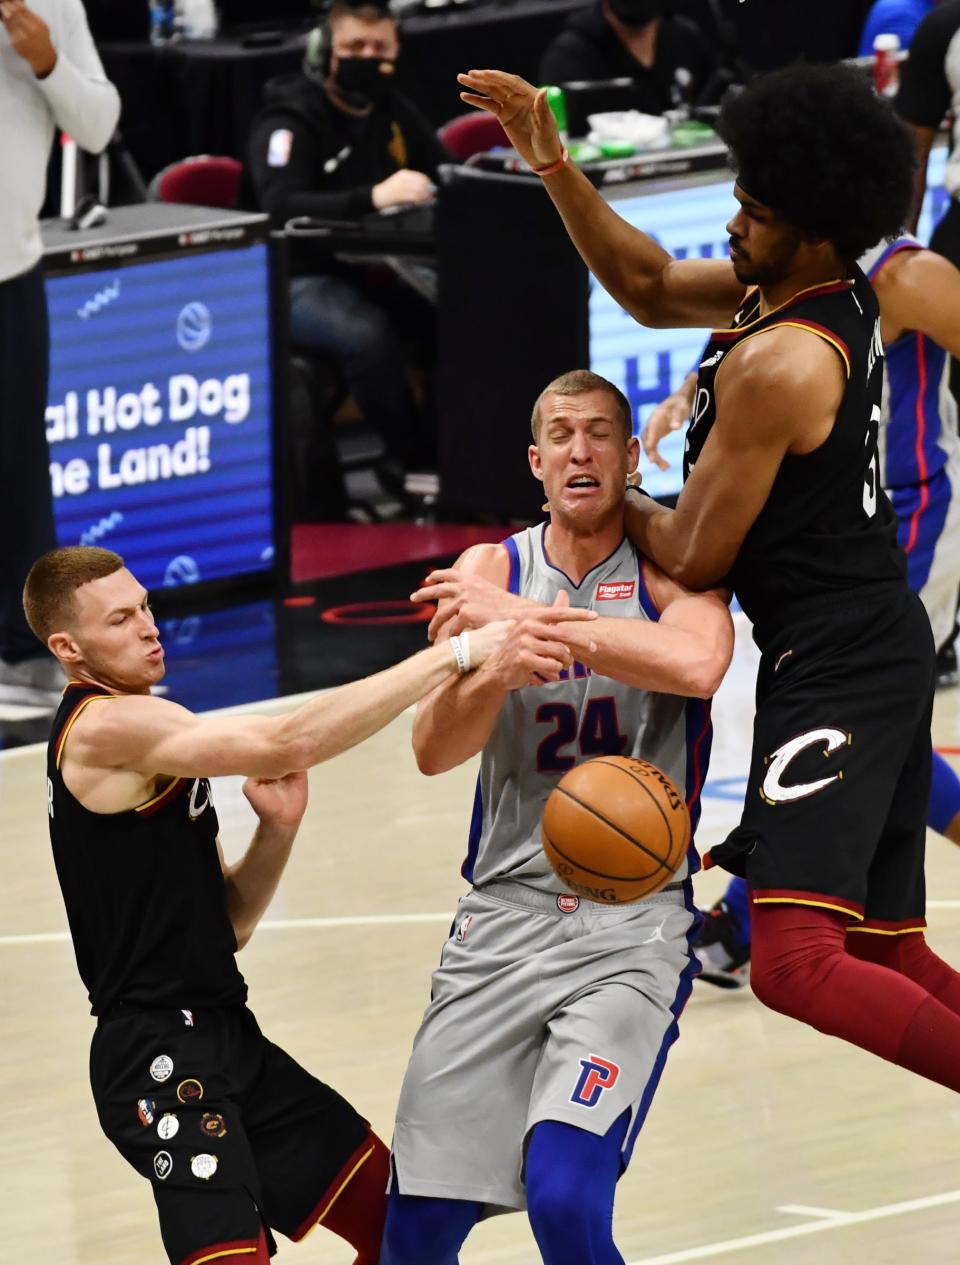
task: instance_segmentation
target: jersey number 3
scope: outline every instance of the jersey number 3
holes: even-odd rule
[[[579,741],[580,756],[616,755],[622,754],[627,744],[627,736],[620,732],[615,697],[609,696],[589,699],[578,731],[578,713],[572,705],[564,703],[546,703],[537,708],[536,719],[538,724],[550,724],[554,729],[539,742],[537,766],[539,772],[566,772],[577,763],[576,755],[563,753],[563,749]]]
[[[868,518],[874,517],[877,511],[877,507],[879,480],[879,464],[877,448],[877,438],[881,412],[880,407],[875,405],[872,410],[870,423],[865,441],[868,448],[872,446],[872,453],[864,480],[863,497],[863,509]]]

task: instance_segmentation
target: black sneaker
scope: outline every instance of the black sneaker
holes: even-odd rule
[[[704,922],[694,947],[702,966],[699,979],[725,989],[740,989],[749,983],[750,945],[743,946],[737,935],[737,923],[721,899],[704,916]]]
[[[937,689],[955,687],[960,681],[960,673],[958,673],[958,664],[956,646],[955,642],[947,645],[938,653],[936,664],[936,685]]]

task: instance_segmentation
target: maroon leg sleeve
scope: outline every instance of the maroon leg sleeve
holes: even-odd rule
[[[873,962],[899,972],[918,984],[955,1014],[960,1014],[960,974],[935,954],[926,942],[923,933],[917,932],[892,936],[853,932],[847,935],[847,952],[860,960]]]
[[[846,917],[828,910],[786,904],[753,906],[752,914],[753,941],[750,984],[761,1001],[775,1010],[808,1023],[820,1031],[845,1040],[956,1091],[960,1091],[960,1017],[918,983],[897,971],[845,951]]]

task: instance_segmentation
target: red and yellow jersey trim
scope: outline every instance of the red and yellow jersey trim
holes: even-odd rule
[[[92,694],[81,700],[70,713],[61,731],[55,747],[55,767],[59,770],[66,740],[74,724],[89,703],[102,700],[111,701],[119,696],[108,693]]]
[[[187,779],[180,777],[175,777],[162,791],[143,804],[136,806],[133,811],[144,816],[152,815],[166,806],[179,792]]]
[[[815,295],[819,297],[852,289],[854,284],[853,280],[837,278],[805,289],[798,292],[783,303],[765,313],[759,314],[750,321],[736,327],[711,331],[711,340],[735,338],[754,325],[790,307],[802,300]],[[755,289],[748,292],[743,305],[757,293]]]
[[[321,1201],[305,1221],[290,1237],[295,1242],[299,1242],[323,1222],[332,1207],[359,1170],[369,1159],[374,1152],[375,1147],[368,1142],[361,1145],[346,1162]]]
[[[864,919],[863,905],[831,895],[800,890],[782,889],[755,889],[751,894],[751,899],[754,904],[768,904],[775,903],[794,904],[826,909],[843,914],[860,922]]]
[[[898,921],[888,921],[866,918],[862,923],[848,929],[860,933],[889,936],[923,933],[927,925],[924,917]]]
[[[185,1258],[179,1265],[204,1265],[208,1262],[230,1256],[247,1255],[255,1255],[258,1250],[258,1243],[248,1240],[226,1242],[201,1249]]]
[[[731,352],[736,350],[745,342],[779,328],[792,327],[807,330],[832,345],[843,361],[847,380],[851,374],[851,358],[846,344],[834,333],[816,322],[805,320],[781,320],[749,334],[739,340]],[[717,368],[714,378],[715,383],[721,371],[729,364],[729,359],[724,359]]]

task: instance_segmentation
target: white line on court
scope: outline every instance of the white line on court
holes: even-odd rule
[[[630,1262],[629,1265],[678,1265],[682,1262],[706,1259],[773,1243],[844,1227],[907,1214],[960,1202],[960,1189],[894,1204],[883,1205],[856,1213],[835,1213],[826,1218],[804,1224],[723,1241]]]
[[[833,1209],[826,1209],[802,1205],[779,1205],[776,1210],[781,1213],[792,1215],[811,1217],[823,1219],[839,1220],[846,1219],[850,1214],[843,1213]]]
[[[264,920],[258,924],[257,930],[336,929],[334,928],[436,923],[449,925],[454,917],[452,905],[451,910],[444,912],[428,913],[369,915],[291,919]],[[70,938],[68,931],[13,935],[0,935],[0,947],[5,947],[49,943],[69,942]]]

